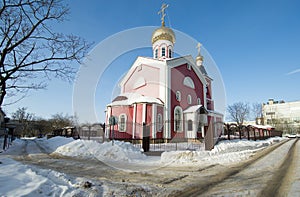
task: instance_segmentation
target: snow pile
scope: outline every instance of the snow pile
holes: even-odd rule
[[[214,149],[210,151],[176,151],[166,152],[162,153],[161,160],[161,164],[171,164],[175,165],[180,164],[192,165],[197,164],[205,165],[222,164],[228,164],[241,161],[249,158],[256,151],[262,148],[270,145],[274,143],[274,142],[278,142],[282,140],[282,138],[275,137],[277,138],[271,138],[267,140],[256,141],[240,140],[222,141],[214,147]]]
[[[74,141],[74,139],[73,138],[69,138],[58,136],[51,138],[47,140],[44,138],[40,138],[42,139],[36,140],[38,141],[40,145],[44,146],[50,153],[55,151],[58,147],[65,145]]]
[[[100,160],[119,161],[126,161],[128,162],[136,160],[142,160],[147,157],[143,154],[142,154],[140,150],[128,142],[115,141],[113,146],[111,142],[107,142],[101,143],[94,141],[76,140],[64,145],[57,148],[55,152],[67,156],[75,157],[90,158],[96,158]]]
[[[11,143],[10,146],[16,146],[20,147],[20,146],[24,145],[25,141],[24,143],[24,140],[18,138],[14,139]]]
[[[5,154],[17,155],[21,154],[23,150],[22,149],[23,145],[25,144],[24,140],[16,138],[16,139],[12,141],[9,145],[8,149],[7,149],[4,151],[0,150],[0,152],[5,152]],[[4,145],[0,146],[0,149],[2,149],[2,146]]]
[[[236,139],[234,140],[228,140],[222,141],[214,147],[215,148],[211,151],[212,155],[214,153],[220,153],[237,152],[247,150],[254,150],[268,146],[272,144],[281,140],[283,138],[279,138],[275,137],[277,138],[270,138],[266,140],[251,141],[243,139],[243,140]]]
[[[1,165],[0,163],[1,171],[0,175],[1,191],[0,189],[1,196],[15,196],[13,197],[22,196],[87,196],[93,193],[98,193],[102,192],[103,188],[94,188],[98,191],[93,191],[87,190],[83,187],[84,179],[72,179],[63,173],[61,173],[51,170],[46,170],[28,166],[20,163],[8,158],[1,158]]]

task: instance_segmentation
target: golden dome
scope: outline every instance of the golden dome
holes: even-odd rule
[[[152,34],[152,44],[158,40],[168,40],[174,44],[175,42],[175,34],[172,29],[168,28],[164,26],[161,26],[161,27],[155,30]]]
[[[203,61],[203,56],[199,55],[196,57],[196,61]]]

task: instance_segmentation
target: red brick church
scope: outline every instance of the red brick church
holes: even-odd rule
[[[204,138],[208,145],[207,149],[211,149],[222,130],[222,125],[216,123],[223,122],[223,115],[214,111],[214,103],[212,95],[212,79],[209,77],[203,64],[203,58],[200,52],[200,43],[198,46],[198,54],[195,60],[191,55],[179,57],[174,57],[174,46],[176,37],[172,29],[165,26],[164,19],[164,9],[167,7],[162,7],[162,25],[153,32],[151,40],[152,41],[153,57],[138,57],[120,83],[121,91],[119,95],[111,103],[107,105],[106,122],[110,127],[106,133],[107,137],[121,140],[136,139],[142,139],[144,136],[143,128],[147,128],[147,134],[152,139],[162,139],[166,141],[176,138],[195,139]],[[114,125],[112,122],[112,116],[116,120]]]

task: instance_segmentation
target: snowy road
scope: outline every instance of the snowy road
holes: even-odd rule
[[[196,181],[196,183],[177,193],[176,196],[263,196],[299,196],[300,192],[299,177],[299,160],[300,162],[299,153],[299,143],[297,139],[291,140],[276,145],[256,154],[252,159],[244,163],[232,166],[223,170],[215,169],[215,173],[211,175],[209,179],[207,180],[201,178]],[[299,184],[292,184],[297,182]]]
[[[187,165],[168,165],[156,161],[157,157],[151,160],[155,162],[131,163],[127,170],[123,170],[112,167],[109,163],[100,161],[96,158],[69,157],[58,154],[46,146],[44,142],[36,139],[32,140],[27,139],[15,151],[8,151],[5,155],[28,166],[32,166],[32,170],[44,175],[38,169],[60,173],[57,175],[74,183],[70,185],[60,179],[57,183],[54,182],[61,178],[54,177],[53,184],[60,184],[60,188],[67,187],[72,187],[77,184],[75,180],[79,177],[92,183],[92,188],[80,188],[82,195],[75,194],[78,196],[277,196],[299,196],[300,192],[300,160],[299,155],[300,149],[300,144],[297,139],[289,140],[284,140],[262,149],[257,149],[250,158],[240,162],[225,164],[212,163]],[[67,193],[70,189],[60,190],[55,196],[60,196],[61,191]],[[120,166],[124,165],[121,161]]]

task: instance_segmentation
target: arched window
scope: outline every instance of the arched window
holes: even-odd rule
[[[162,115],[160,114],[158,114],[157,119],[157,132],[161,132],[162,126],[163,128]]]
[[[182,120],[183,122],[183,117],[182,108],[180,106],[176,106],[174,110],[174,131],[180,131],[184,130],[182,129],[183,127]]]
[[[165,57],[166,55],[166,51],[164,46],[162,49],[162,57]]]
[[[126,130],[126,124],[127,118],[126,114],[121,114],[120,116],[119,114],[118,127],[119,131],[121,132],[125,132]]]
[[[192,120],[188,120],[188,131],[192,131],[193,129],[193,121]]]
[[[191,77],[185,77],[183,83],[184,85],[193,89],[195,89],[195,86],[193,81]]]
[[[158,58],[158,49],[155,49],[155,58]]]
[[[188,94],[187,99],[188,104],[192,104],[192,98],[190,94],[189,96]]]
[[[176,91],[176,99],[177,101],[181,101],[181,92],[180,91]]]
[[[201,99],[199,98],[197,98],[197,105],[201,105]]]
[[[173,50],[169,49],[169,58],[172,58],[172,51]]]

